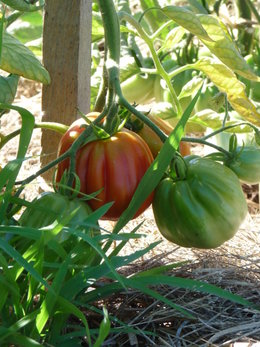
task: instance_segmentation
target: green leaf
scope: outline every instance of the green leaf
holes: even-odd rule
[[[176,26],[168,33],[163,43],[161,50],[172,50],[172,48],[176,46],[182,39],[185,33],[185,29],[184,28],[180,26]]]
[[[233,109],[239,113],[243,119],[247,120],[258,126],[260,125],[260,115],[257,110],[253,103],[248,99],[245,90],[245,86],[242,82],[238,80],[235,74],[232,70],[222,63],[210,58],[203,58],[192,65],[194,68],[199,70],[206,74],[210,79],[218,88],[222,92],[226,93],[229,102]]]
[[[95,281],[102,277],[103,277],[110,273],[110,270],[105,262],[100,265],[88,268],[77,274],[66,282],[63,287],[61,293],[64,297],[68,298],[72,298],[80,293],[84,289],[88,288],[91,284],[89,280]],[[127,265],[136,260],[140,258],[151,250],[158,245],[162,241],[158,241],[151,244],[144,249],[135,252],[129,255],[125,256],[119,256],[111,258],[110,261],[114,269],[122,267]]]
[[[179,93],[178,99],[179,99],[193,95],[193,93],[196,93],[201,87],[203,83],[203,79],[197,76],[194,76],[189,82],[184,85],[182,89],[180,95]]]
[[[141,292],[155,298],[157,300],[163,302],[174,309],[180,312],[185,316],[191,318],[195,318],[190,313],[178,305],[173,303],[173,302],[162,295],[153,290],[147,287],[153,285],[152,281],[148,285],[146,282],[142,277],[138,278],[129,278],[125,280],[128,287],[132,288],[137,289]],[[87,293],[84,299],[88,302],[92,302],[96,301],[96,298],[105,298],[115,293],[123,291],[119,283],[111,283],[104,286],[91,291]]]
[[[19,41],[15,38],[6,32],[3,33],[2,57],[0,65],[0,68],[10,73],[22,76],[25,78],[37,81],[46,84],[50,84],[50,77],[48,72],[43,66],[40,62],[30,50]]]
[[[16,94],[19,78],[19,76],[17,75],[10,74],[8,77],[0,76],[0,103],[4,103],[11,104],[14,100]]]
[[[197,0],[188,0],[189,3],[194,10],[194,12],[203,14],[207,14],[208,13],[204,6],[202,6],[200,2]]]
[[[123,212],[115,226],[113,230],[114,233],[118,233],[133,217],[140,206],[147,197],[148,197],[158,184],[163,176],[167,168],[174,156],[183,135],[185,126],[189,118],[199,96],[201,91],[201,88],[195,96],[184,112],[183,115],[172,132],[164,143],[158,155],[155,159],[151,166],[149,167],[138,186],[127,209]]]
[[[104,307],[103,306],[103,311],[104,317],[100,325],[99,330],[99,334],[97,339],[93,347],[101,347],[106,338],[109,334],[111,326],[107,309]]]
[[[0,207],[0,220],[3,220],[4,215],[10,198],[15,181],[20,169],[29,145],[31,138],[34,126],[35,121],[34,117],[30,112],[23,108],[17,106],[13,106],[8,104],[0,103],[0,109],[13,109],[19,112],[21,116],[22,120],[22,125],[20,131],[19,147],[18,148],[17,159],[13,161],[8,163],[0,173],[0,192],[6,184],[6,198],[4,203]]]
[[[46,287],[50,289],[51,289],[49,285],[39,274],[33,267],[33,266],[26,261],[21,255],[20,253],[16,251],[16,249],[12,247],[9,243],[4,240],[0,238],[0,248],[18,263],[21,268],[23,268],[34,277],[37,281],[41,283]]]
[[[0,234],[1,234],[20,235],[21,237],[30,239],[35,241],[40,239],[42,235],[42,233],[40,230],[32,228],[17,226],[1,226],[0,224]]]
[[[78,306],[76,306],[69,301],[64,298],[60,296],[57,298],[57,302],[61,309],[63,314],[66,313],[72,314],[76,317],[80,319],[83,323],[85,327],[85,333],[87,336],[89,345],[91,345],[91,340],[89,328],[87,320],[85,316],[81,310],[76,307]]]
[[[52,315],[62,286],[64,280],[68,270],[68,266],[70,261],[69,255],[61,265],[54,278],[51,286],[52,290],[47,292],[46,296],[40,307],[40,312],[37,316],[36,319],[36,326],[39,333],[41,333],[48,320]]]
[[[221,298],[226,299],[241,305],[248,307],[254,308],[260,311],[260,306],[253,303],[245,299],[238,295],[232,293],[226,290],[220,288],[214,285],[191,279],[161,275],[155,276],[145,276],[141,278],[138,277],[138,281],[142,281],[142,284],[147,286],[154,285],[154,286],[159,285],[167,285],[180,288],[188,289],[192,291],[196,291],[204,293],[209,294],[215,295]],[[131,279],[128,279],[128,282],[131,286]]]
[[[210,128],[216,130],[222,127],[223,122],[225,117],[225,113],[218,113],[210,109],[206,109],[204,110],[199,112],[190,118],[190,121],[199,124],[204,127],[206,128]],[[229,112],[230,120],[226,121],[225,125],[228,126],[232,126],[237,124],[237,126],[230,129],[226,130],[225,131],[233,133],[249,133],[253,131],[253,130],[249,125],[245,124],[239,124],[242,122],[241,117],[237,117],[239,116],[233,111],[234,112]]]
[[[154,10],[155,9],[154,8],[159,7],[159,1],[157,0],[140,0],[140,4],[143,11],[147,11],[145,14],[145,20],[148,24],[149,25],[148,30],[153,32],[157,30],[164,22],[165,24],[165,19],[161,12],[162,11]],[[152,10],[148,10],[152,8],[153,8]]]
[[[68,231],[76,235],[81,238],[89,244],[102,258],[107,265],[110,270],[114,275],[116,279],[120,282],[123,287],[125,286],[124,284],[123,277],[117,273],[115,269],[111,263],[109,259],[103,251],[99,245],[95,240],[95,239],[78,230],[69,229],[68,227]]]
[[[246,78],[255,81],[260,81],[260,78],[256,76],[239,52],[234,42],[230,36],[227,29],[223,23],[217,18],[209,15],[199,15],[198,17],[201,24],[212,40],[211,42],[199,37],[206,47],[217,57],[226,65],[233,71]]]
[[[198,16],[189,10],[183,7],[175,6],[167,6],[162,8],[163,13],[169,18],[176,22],[179,25],[183,27],[194,35],[200,38],[200,39],[204,39],[207,42],[211,42],[212,38],[208,35],[208,33],[203,27]]]
[[[13,345],[14,343],[16,346],[23,347],[43,347],[45,346],[41,344],[35,340],[29,337],[23,335],[19,333],[15,333],[7,339],[7,343],[8,342]]]

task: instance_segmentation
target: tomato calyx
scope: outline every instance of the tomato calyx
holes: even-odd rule
[[[181,155],[180,153],[176,152],[176,155],[172,161],[170,165],[169,172],[169,176],[173,181],[184,180],[186,179],[188,167],[188,163],[185,160]]]

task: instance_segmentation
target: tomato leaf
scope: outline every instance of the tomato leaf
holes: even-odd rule
[[[212,39],[202,25],[198,16],[189,10],[183,7],[175,6],[167,6],[162,8],[163,13],[169,18],[171,19],[179,25],[183,27],[194,35],[195,35],[201,39],[203,39],[207,42],[209,42],[213,41]]]
[[[25,78],[37,81],[46,84],[50,84],[50,77],[48,72],[43,66],[40,62],[31,51],[18,40],[11,35],[6,32],[3,33],[2,51],[2,55],[0,64],[0,68],[10,73],[19,75]]]
[[[8,77],[0,76],[0,102],[3,103],[12,104],[12,103],[14,100],[16,94],[19,78],[19,76],[18,75],[10,74]]]
[[[207,14],[208,13],[204,6],[201,5],[200,1],[196,0],[188,0],[189,3],[194,11],[194,12],[203,14]]]
[[[197,76],[194,76],[189,82],[184,85],[182,89],[180,95],[179,93],[178,99],[184,98],[190,96],[194,93],[198,91],[201,87],[203,83],[203,79]]]
[[[185,33],[185,29],[183,27],[179,26],[178,26],[174,28],[167,34],[165,41],[163,43],[161,50],[170,50],[181,41]]]
[[[210,79],[218,88],[222,92],[226,93],[228,100],[231,105],[244,119],[249,121],[256,125],[260,126],[260,115],[253,103],[249,100],[246,94],[245,90],[245,86],[242,82],[238,80],[235,74],[232,70],[222,63],[210,58],[204,58],[193,64],[193,67],[205,73]]]
[[[199,37],[206,47],[227,66],[238,74],[250,80],[256,81],[260,81],[260,78],[256,76],[239,52],[235,44],[230,36],[228,31],[224,24],[220,20],[215,17],[207,15],[199,15],[198,17],[200,22],[205,30],[209,35],[212,39],[212,41],[205,40],[203,37]]]

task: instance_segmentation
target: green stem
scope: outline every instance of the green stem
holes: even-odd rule
[[[161,24],[160,28],[151,35],[150,38],[152,41],[156,39],[163,31],[163,30],[171,24],[172,24],[172,20],[168,21],[162,25]]]
[[[228,101],[226,93],[225,95],[225,114],[222,125],[222,129],[224,126],[225,128],[226,122],[227,121],[229,117],[228,108]]]
[[[67,131],[68,128],[69,127],[60,123],[50,122],[42,122],[40,123],[35,123],[34,128],[34,129],[38,128],[52,130],[62,135]],[[0,138],[0,149],[6,145],[9,141],[20,134],[21,129],[19,129],[7,135]]]
[[[200,139],[205,140],[222,132],[228,130],[242,125],[246,125],[252,127],[253,130],[258,131],[257,127],[256,127],[250,123],[248,122],[241,122],[239,123],[227,126],[225,126],[205,136]]]
[[[155,124],[147,117],[141,112],[139,111],[127,101],[124,97],[122,93],[120,84],[119,80],[115,82],[116,93],[118,96],[118,102],[119,104],[127,109],[139,119],[144,123],[150,127],[159,137],[162,141],[163,142],[167,139],[167,135]]]
[[[104,28],[105,36],[105,45],[106,43],[108,53],[107,60],[112,60],[115,64],[119,65],[120,53],[120,26],[118,17],[115,9],[114,0],[98,0],[100,10],[102,18]]]
[[[215,149],[223,153],[229,157],[231,156],[231,153],[221,147],[207,141],[206,141],[202,138],[200,139],[198,138],[182,137],[181,141],[186,142],[195,143],[203,145],[206,145]]]
[[[187,64],[185,65],[180,67],[168,73],[169,78],[171,79],[180,73],[187,70],[192,69],[196,69],[195,64]]]
[[[71,151],[69,150],[60,156],[56,159],[52,161],[45,166],[39,170],[34,174],[28,177],[24,180],[22,182],[18,182],[21,184],[21,187],[16,191],[15,196],[18,197],[21,193],[26,185],[30,183],[39,176],[46,172],[50,169],[54,167],[61,162],[71,156]]]
[[[107,92],[108,90],[108,80],[107,71],[104,64],[103,69],[102,80],[100,86],[98,94],[96,100],[94,108],[94,111],[98,112],[102,112],[103,109],[105,105]]]
[[[138,22],[131,16],[126,13],[121,12],[120,17],[120,19],[128,21],[137,31],[138,35],[144,40],[148,47],[152,56],[157,72],[165,81],[173,98],[174,102],[175,103],[178,115],[182,115],[182,108],[174,89],[172,85],[171,80],[170,74],[168,74],[165,70],[158,57],[156,51],[154,47],[152,38],[148,35],[146,33]]]

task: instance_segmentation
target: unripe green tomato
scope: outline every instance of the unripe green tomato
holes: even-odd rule
[[[208,249],[217,247],[233,237],[246,216],[247,212],[247,204],[239,181],[237,177],[230,169],[223,165],[207,158],[195,158],[188,163],[186,178],[182,180],[174,180],[171,178],[166,178],[161,181],[156,189],[153,204],[153,209],[155,220],[159,230],[164,237],[170,241],[184,247],[192,247]]]
[[[235,151],[233,159],[226,159],[225,165],[229,167],[238,177],[241,182],[249,184],[256,184],[260,182],[260,148],[253,146],[243,147],[237,147],[236,151]]]
[[[54,223],[55,221],[62,222],[61,218],[66,218],[70,213],[75,212],[75,214],[70,220],[66,226],[73,227],[80,226],[91,213],[92,212],[91,208],[87,204],[87,203],[76,198],[70,199],[66,196],[53,192],[46,192],[41,195],[32,201],[32,203],[25,210],[21,216],[19,220],[19,225],[34,228],[40,228],[45,227]],[[70,235],[62,231],[57,235],[60,242],[66,241]],[[90,229],[90,233],[93,237],[93,235],[99,233],[99,230]]]
[[[154,96],[154,84],[156,79],[156,75],[150,75],[152,74],[146,75],[137,74],[132,76],[123,82],[121,84],[122,92],[124,96],[130,103],[143,104],[147,104],[151,102],[153,100]]]

